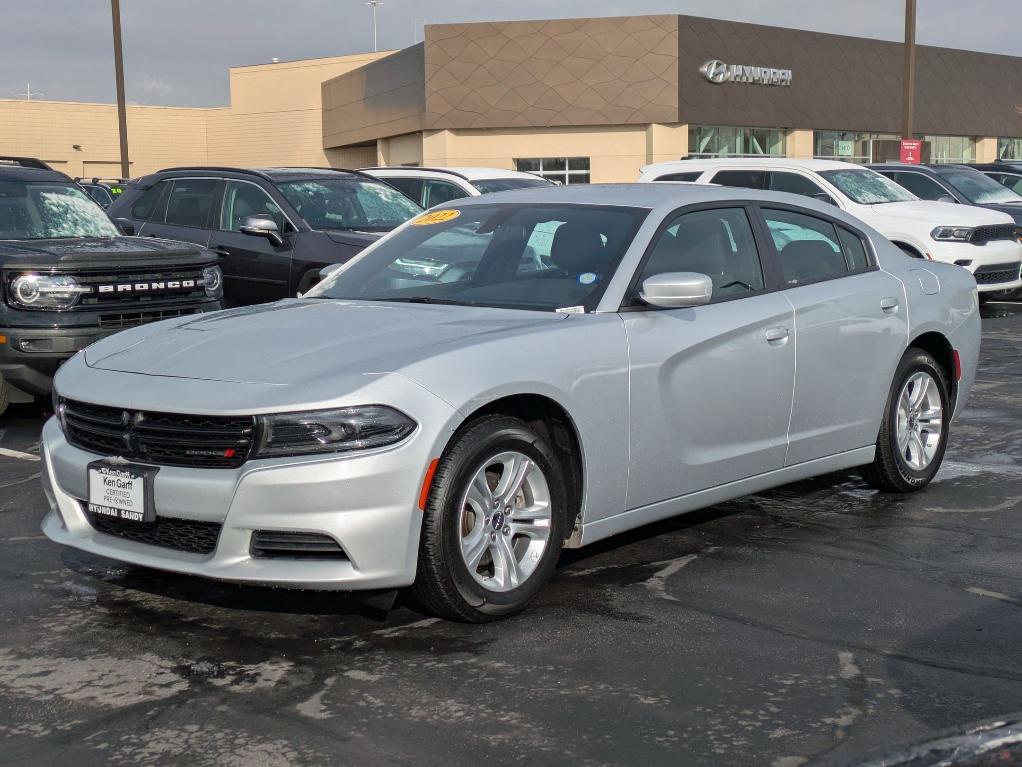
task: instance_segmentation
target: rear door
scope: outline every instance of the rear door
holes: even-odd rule
[[[281,209],[259,185],[247,181],[227,179],[221,205],[209,244],[210,248],[221,257],[221,267],[224,277],[224,295],[227,306],[239,306],[276,301],[289,296],[289,286],[293,252],[293,234],[287,234],[286,218]],[[265,237],[243,234],[239,229],[248,216],[260,216],[272,219],[284,239],[282,245],[275,245]]]
[[[710,275],[714,285],[711,304],[688,308],[662,309],[636,304],[624,308],[621,314],[627,332],[630,361],[630,443],[628,508],[636,508],[778,469],[784,465],[795,369],[794,316],[790,303],[776,289],[776,279],[763,269],[748,207],[738,206],[687,210],[668,220],[647,254],[635,282],[636,290],[647,277],[667,272],[694,272]]]
[[[215,178],[176,178],[169,181],[170,188],[165,200],[161,200],[158,210],[138,231],[143,235],[191,242],[203,246],[207,246],[210,235],[210,226],[216,202],[219,198],[220,180]]]
[[[794,308],[794,335],[797,352],[797,368],[785,465],[792,465],[874,444],[896,365],[907,345],[907,314],[903,287],[899,279],[878,269],[866,238],[847,225],[801,209],[762,205],[759,212],[769,232],[784,287],[783,294]]]

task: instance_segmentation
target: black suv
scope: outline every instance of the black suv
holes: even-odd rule
[[[1016,225],[1022,227],[1022,197],[973,167],[957,164],[914,165],[897,163],[869,164],[866,166],[889,178],[921,199],[960,203],[988,208],[1007,213],[1014,218]]]
[[[984,173],[995,181],[1022,196],[1022,160],[1000,160],[992,163],[970,163],[969,166]]]
[[[0,396],[0,414],[10,402],[27,402],[50,391],[54,373],[61,362],[102,336],[148,322],[222,308],[222,278],[215,254],[190,244],[122,236],[103,210],[67,176],[32,158],[0,157]]]
[[[126,230],[139,235],[174,238],[206,246],[220,255],[225,282],[225,300],[230,307],[274,301],[304,292],[319,280],[319,271],[326,266],[347,261],[382,235],[420,213],[422,208],[391,186],[362,172],[334,169],[302,168],[251,169],[200,167],[166,169],[134,181],[108,210],[110,216]]]

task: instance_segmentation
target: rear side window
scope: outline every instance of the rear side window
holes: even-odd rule
[[[716,173],[711,180],[713,183],[725,186],[742,188],[761,189],[765,188],[766,178],[766,172],[757,170],[721,170]]]
[[[142,220],[147,220],[151,219],[159,201],[163,193],[169,185],[170,181],[161,181],[142,193],[132,206],[131,211],[132,218]]]
[[[423,182],[421,178],[405,177],[391,177],[382,179],[387,183],[394,187],[419,204],[423,203],[422,191],[423,187]]]
[[[760,290],[765,286],[758,252],[746,211],[742,208],[723,208],[685,213],[673,221],[658,239],[642,272],[640,279],[670,272],[693,272],[709,276],[713,283],[713,300],[736,297]]]
[[[847,268],[851,271],[857,271],[865,269],[870,266],[869,259],[863,242],[859,236],[848,230],[838,226],[838,234],[840,243],[845,256]]]
[[[775,247],[780,257],[783,280],[787,286],[792,287],[811,282],[843,276],[849,271],[835,225],[827,221],[807,215],[789,211],[764,209],[763,213]]]
[[[682,172],[666,174],[656,178],[655,181],[667,181],[690,182],[694,182],[702,175],[703,171],[693,171],[689,172]]]
[[[424,200],[422,204],[427,209],[446,202],[466,197],[469,195],[455,184],[445,181],[428,179],[424,181]]]
[[[167,206],[165,221],[168,224],[191,227],[204,228],[207,224],[215,190],[217,183],[217,179],[181,179],[174,180]]]

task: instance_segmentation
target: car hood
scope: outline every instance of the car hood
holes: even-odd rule
[[[1016,225],[1022,226],[1022,202],[1018,203],[998,203],[982,204],[984,208],[1004,213],[1012,217]]]
[[[206,262],[216,258],[195,244],[152,238],[119,236],[91,238],[65,238],[42,240],[0,241],[0,259],[8,265],[14,263],[18,269],[39,266],[54,266],[67,267],[97,265],[99,261],[102,265],[165,264],[171,257],[178,263],[190,260]]]
[[[138,328],[103,339],[85,350],[85,363],[92,368],[142,374],[217,381],[277,385],[308,384],[343,376],[396,372],[421,359],[451,349],[458,349],[498,337],[526,333],[564,320],[568,315],[492,308],[315,299],[305,300],[291,299],[273,304],[245,307],[183,320],[176,319]]]
[[[880,217],[912,219],[935,226],[967,226],[971,227],[1012,223],[1013,219],[1008,214],[985,208],[946,202],[918,200],[871,205],[871,210]]]

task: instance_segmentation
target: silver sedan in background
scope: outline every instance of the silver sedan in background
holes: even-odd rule
[[[952,418],[963,406],[978,364],[980,322],[975,281],[966,269],[911,259],[868,226],[831,206],[791,195],[729,188],[644,184],[530,189],[464,200],[419,216],[373,245],[301,299],[151,324],[102,340],[63,366],[56,379],[56,416],[44,426],[44,485],[52,507],[42,529],[54,541],[125,562],[219,579],[298,588],[350,590],[410,588],[420,604],[443,617],[471,621],[494,620],[522,609],[552,575],[561,547],[578,547],[643,524],[813,475],[858,467],[869,485],[891,492],[918,491],[934,477],[944,454]]]

